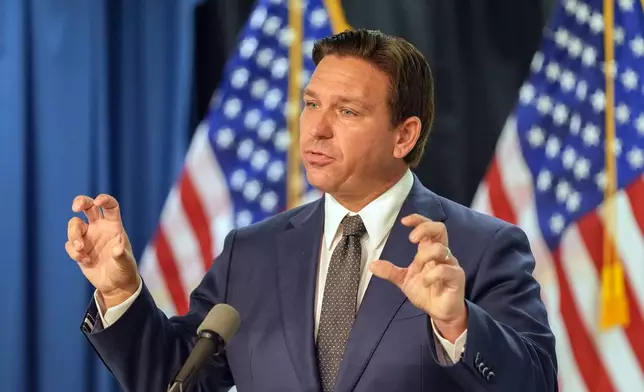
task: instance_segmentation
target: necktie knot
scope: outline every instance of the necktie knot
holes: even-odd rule
[[[343,219],[341,224],[343,229],[343,236],[356,236],[360,237],[366,233],[366,229],[362,220],[358,214],[353,216],[347,216]]]

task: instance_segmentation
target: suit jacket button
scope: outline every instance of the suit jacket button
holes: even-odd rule
[[[489,381],[495,376],[495,373],[491,371],[487,374],[486,378],[488,382]]]

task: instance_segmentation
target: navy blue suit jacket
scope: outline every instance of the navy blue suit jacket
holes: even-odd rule
[[[435,343],[428,315],[411,304],[395,285],[373,276],[359,309],[337,380],[336,391],[384,391],[388,392],[431,391],[549,392],[557,390],[557,367],[554,336],[549,328],[545,307],[540,298],[540,287],[532,275],[534,261],[527,238],[520,229],[494,218],[480,214],[430,192],[415,179],[415,183],[402,208],[380,257],[400,266],[408,266],[418,248],[408,240],[410,229],[400,224],[400,218],[413,212],[446,224],[451,249],[465,271],[468,332],[465,352],[456,364],[444,366],[438,361],[437,351],[443,348]],[[239,331],[229,344],[224,355],[212,359],[202,371],[196,391],[225,391],[235,383],[239,391],[320,391],[314,340],[314,298],[318,260],[324,222],[324,201],[320,199],[257,224],[230,232],[225,241],[224,249],[191,297],[189,313],[182,317],[167,318],[157,307],[145,285],[140,295],[122,317],[109,328],[103,329],[100,322],[82,324],[83,333],[125,391],[165,391],[169,381],[187,357],[193,345],[197,327],[214,304],[225,302],[238,309],[242,320]],[[93,300],[86,315],[87,319],[99,320]]]

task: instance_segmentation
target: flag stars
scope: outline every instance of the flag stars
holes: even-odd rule
[[[624,11],[626,12],[634,10],[633,9],[633,0],[618,0],[619,7]]]
[[[577,6],[577,1],[575,0],[566,0],[564,4],[564,7],[568,14],[574,16]]]
[[[545,141],[545,137],[544,132],[541,128],[537,126],[533,126],[528,133],[528,141],[533,148],[541,147],[544,143]]]
[[[591,67],[595,65],[596,63],[597,55],[597,51],[593,48],[595,47],[588,46],[583,49],[582,55],[582,59],[581,60],[583,65],[587,67]]]
[[[240,99],[236,98],[231,98],[224,103],[224,114],[228,119],[232,119],[236,118],[242,109],[242,103]]]
[[[231,128],[225,127],[218,130],[216,134],[216,139],[215,141],[218,147],[222,149],[228,149],[233,143],[235,139],[235,136]]]
[[[230,179],[230,185],[233,190],[237,191],[241,190],[243,186],[247,179],[247,176],[246,172],[242,169],[237,169],[231,174]]]
[[[613,151],[616,157],[617,155],[617,157],[621,156],[622,152],[622,143],[621,139],[617,138],[615,138],[613,144]]]
[[[579,115],[578,114],[574,114],[571,118],[569,126],[572,135],[578,135],[581,128],[581,119]]]
[[[568,51],[571,57],[576,58],[580,56],[583,50],[583,45],[582,41],[578,38],[574,37],[570,39],[568,47]]]
[[[290,135],[288,131],[284,129],[279,131],[275,134],[274,140],[274,144],[277,149],[282,151],[286,151],[290,145]]]
[[[243,210],[243,211],[238,212],[236,216],[236,225],[239,227],[243,227],[248,225],[252,223],[253,221],[253,217],[251,212],[247,210]]]
[[[263,141],[267,141],[270,140],[276,128],[276,124],[274,120],[270,119],[266,119],[260,123],[258,130],[258,134],[259,138]]]
[[[552,182],[552,177],[551,173],[547,170],[545,170],[545,169],[541,171],[537,177],[537,189],[542,192],[545,192],[549,190],[551,186]]]
[[[248,129],[255,129],[257,126],[261,118],[261,112],[257,109],[252,109],[247,112],[246,113],[244,120],[244,126]]]
[[[285,171],[284,166],[284,164],[280,161],[273,161],[269,166],[267,170],[267,179],[272,182],[278,182],[283,176]]]
[[[260,171],[265,167],[269,160],[269,155],[267,151],[263,149],[256,151],[252,154],[251,163],[251,165],[255,170]]]
[[[538,51],[534,54],[530,67],[533,72],[537,73],[541,71],[544,61],[544,56],[542,52]]]
[[[282,46],[289,48],[292,43],[294,39],[294,33],[292,28],[288,27],[281,29],[278,35],[278,40]]]
[[[258,6],[253,12],[250,18],[250,26],[255,29],[257,29],[261,27],[264,23],[266,19],[267,15],[267,11],[264,7],[260,6]]]
[[[543,95],[538,98],[537,103],[537,110],[543,115],[548,114],[552,109],[552,103],[550,97],[546,95]]]
[[[560,214],[554,214],[551,218],[549,223],[551,231],[555,234],[558,235],[562,232],[565,226],[565,221],[564,217]]]
[[[561,147],[561,143],[559,139],[558,138],[554,136],[550,136],[546,144],[546,154],[548,158],[552,158],[556,157],[559,153]]]
[[[310,39],[308,39],[303,41],[302,46],[303,53],[309,58],[312,58],[312,54],[315,42]]]
[[[585,145],[589,147],[594,146],[599,146],[600,132],[599,128],[595,125],[589,122],[584,128],[583,132],[582,139]]]
[[[560,84],[564,92],[570,92],[574,87],[576,80],[574,73],[570,71],[564,71],[562,74],[560,81]]]
[[[328,18],[327,14],[324,9],[320,8],[316,9],[316,10],[312,11],[310,16],[309,21],[314,28],[319,28],[324,27],[328,20]]]
[[[554,39],[557,45],[561,47],[566,47],[569,38],[568,31],[561,27],[559,28],[558,28],[554,36]]]
[[[526,104],[530,104],[534,98],[535,96],[535,90],[534,88],[531,84],[527,83],[521,87],[519,94],[519,97],[522,103]]]
[[[637,88],[638,80],[638,75],[630,68],[623,72],[621,76],[621,81],[625,88],[630,91],[634,90]]]
[[[644,55],[644,40],[641,36],[637,36],[632,40],[630,42],[630,46],[631,50],[637,58],[638,57],[643,57]]]
[[[564,168],[570,170],[573,166],[577,158],[577,154],[576,152],[572,147],[568,146],[569,147],[566,147],[562,155],[562,161]]]
[[[604,170],[599,171],[595,177],[595,181],[599,189],[602,191],[606,188],[607,182],[607,180],[606,175]]]
[[[605,101],[605,96],[603,92],[604,91],[598,90],[592,94],[591,99],[591,103],[595,112],[599,113],[603,110],[606,102]]]
[[[260,193],[262,189],[260,182],[257,180],[252,180],[245,183],[243,187],[243,191],[242,192],[245,199],[250,202],[255,201],[257,197]]]
[[[570,194],[566,201],[566,209],[567,209],[569,213],[573,213],[577,211],[578,210],[581,203],[581,197],[579,193],[575,191]]]
[[[559,104],[555,105],[555,107],[553,113],[553,118],[555,125],[562,126],[560,125],[564,124],[568,117],[568,111],[565,105],[559,103]]]
[[[590,16],[590,12],[589,8],[586,4],[582,3],[578,3],[576,9],[576,11],[575,15],[577,20],[580,24],[588,21]]]
[[[258,65],[262,68],[267,68],[270,64],[273,59],[274,55],[274,53],[272,49],[268,48],[262,48],[257,54],[256,60]]]
[[[282,92],[277,88],[273,88],[267,93],[265,98],[264,101],[264,106],[268,109],[272,110],[276,108],[281,101],[282,99]]]
[[[268,36],[274,36],[280,29],[281,24],[282,22],[280,18],[276,16],[270,16],[264,23],[263,28],[263,32]]]
[[[239,89],[243,88],[247,84],[249,77],[250,74],[247,68],[239,68],[234,71],[233,72],[231,76],[231,84],[234,88]]]
[[[576,95],[578,99],[578,100],[583,101],[585,100],[587,93],[588,88],[586,82],[582,80],[578,84],[576,90]]]
[[[561,203],[565,202],[571,192],[571,187],[567,181],[563,180],[556,185],[555,190],[557,200]]]
[[[624,43],[625,37],[624,29],[619,26],[615,26],[613,32],[613,39],[616,44],[621,45]]]
[[[553,82],[558,79],[561,72],[560,68],[558,64],[554,62],[550,62],[546,67],[546,77],[552,82]]]
[[[246,139],[239,143],[237,151],[237,155],[240,160],[244,161],[248,160],[254,149],[254,145],[253,141],[249,139]]]
[[[262,208],[264,211],[269,213],[274,211],[278,203],[278,198],[275,192],[271,191],[264,193],[261,197],[260,204]]]
[[[575,161],[573,171],[574,175],[577,180],[583,180],[589,177],[590,171],[590,161],[583,157],[581,157]]]
[[[260,99],[264,97],[268,88],[268,82],[264,79],[256,79],[251,85],[251,96],[256,99]]]
[[[637,147],[633,147],[627,154],[627,159],[630,165],[633,170],[641,170],[644,166],[644,154],[641,149]]]
[[[279,58],[273,62],[271,69],[271,75],[276,79],[280,79],[285,77],[288,71],[289,67],[289,63],[287,59],[285,58]]]
[[[629,107],[622,103],[620,104],[619,104],[616,110],[615,115],[616,120],[621,124],[624,124],[628,122],[630,114]]]
[[[604,23],[602,14],[594,12],[593,13],[589,22],[589,25],[591,30],[594,34],[598,34],[603,31],[604,27]]]
[[[240,56],[245,59],[247,59],[253,56],[258,46],[258,40],[252,37],[248,37],[243,39],[240,45],[239,50]]]
[[[644,136],[644,113],[642,114],[640,114],[635,121],[635,127],[638,132],[641,136]]]

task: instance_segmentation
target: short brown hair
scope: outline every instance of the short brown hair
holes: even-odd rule
[[[359,29],[346,31],[322,39],[316,42],[313,49],[312,57],[316,67],[326,55],[354,56],[368,61],[390,76],[390,84],[389,104],[392,126],[396,126],[411,116],[418,116],[421,121],[421,132],[417,143],[404,159],[412,167],[416,167],[420,161],[425,149],[434,116],[434,89],[432,75],[429,65],[420,51],[407,41],[401,38],[390,36],[376,30]]]

